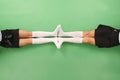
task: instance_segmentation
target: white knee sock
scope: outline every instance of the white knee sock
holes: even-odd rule
[[[42,37],[53,36],[55,34],[53,32],[49,32],[41,31],[33,31],[32,33],[32,37]]]
[[[81,37],[82,39],[83,35],[83,31],[78,31],[68,32],[64,32],[62,29],[60,25],[59,26],[59,36],[64,36],[77,37]]]
[[[61,48],[62,44],[62,43],[66,42],[75,43],[82,43],[83,38],[79,38],[78,37],[74,38],[58,38],[59,42],[58,40],[59,44],[58,48]]]
[[[52,42],[56,45],[57,48],[59,48],[58,38],[33,38],[32,40],[32,44],[42,44]]]
[[[32,37],[44,37],[55,36],[55,38],[58,34],[59,26],[57,26],[57,28],[52,32],[40,31],[33,31],[32,33]]]

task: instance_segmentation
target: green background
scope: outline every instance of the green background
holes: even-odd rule
[[[27,46],[17,49],[8,49],[0,47],[0,80],[120,80],[120,46],[115,47],[111,48],[98,48],[94,46],[87,44],[77,44],[65,43],[63,44],[61,49],[57,49],[53,43],[47,43],[49,44],[37,45],[31,45]],[[98,25],[99,24],[104,24],[108,25],[113,26],[116,28],[120,28],[120,0],[0,0],[0,29],[15,29],[17,28],[30,31],[40,30],[49,31],[53,31],[59,23],[60,24],[61,24],[64,31],[75,31],[77,30],[82,31],[95,29]]]

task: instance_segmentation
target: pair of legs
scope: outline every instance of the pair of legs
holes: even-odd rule
[[[87,43],[90,44],[95,45],[95,37],[94,39],[95,34],[95,30],[90,30],[92,31],[87,31],[83,32],[83,43]]]
[[[95,33],[95,30],[87,31],[82,32],[82,36],[80,31],[68,32],[62,32],[62,35],[59,36],[71,36],[71,38],[44,38],[42,37],[51,36],[57,36],[57,32],[59,32],[59,29],[57,29],[55,33],[55,31],[53,32],[47,32],[37,31],[33,33],[34,32],[30,32],[23,30],[19,30],[19,46],[24,46],[30,44],[40,44],[50,42],[55,42],[53,43],[59,44],[59,42],[61,42],[60,45],[57,45],[60,47],[61,46],[63,42],[67,42],[80,43],[85,43],[95,45],[95,41],[94,37]],[[39,38],[32,38],[34,37],[41,37]],[[83,41],[78,41],[81,40]]]
[[[32,44],[32,32],[30,32],[23,30],[19,30],[19,46],[24,46],[30,44]]]

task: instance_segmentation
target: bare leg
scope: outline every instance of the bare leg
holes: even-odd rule
[[[95,32],[95,30],[90,30],[92,31],[84,31],[83,34],[83,38],[94,38]]]
[[[20,39],[19,42],[19,46],[23,46],[27,45],[32,44],[32,39]]]
[[[19,37],[22,38],[31,38],[32,36],[32,32],[30,32],[23,30],[19,30]]]
[[[83,38],[82,43],[85,43],[95,45],[95,39],[93,38]]]

